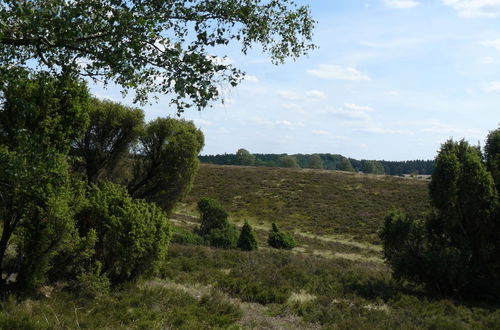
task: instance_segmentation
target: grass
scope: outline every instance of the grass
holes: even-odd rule
[[[254,226],[269,226],[271,222],[276,222],[286,230],[317,235],[346,235],[358,241],[378,243],[377,233],[388,210],[392,208],[403,208],[410,214],[421,215],[425,213],[429,204],[427,182],[390,176],[370,175],[336,171],[253,167],[222,166],[203,164],[200,169],[191,192],[175,212],[186,215],[196,215],[196,202],[203,197],[216,198],[229,211],[234,222],[242,222],[245,218]]]
[[[39,297],[17,301],[12,298],[0,302],[0,329],[226,329],[500,329],[500,305],[474,302],[427,295],[421,288],[395,282],[388,267],[383,263],[381,248],[375,237],[388,207],[402,207],[419,214],[425,213],[427,183],[417,180],[321,171],[214,166],[204,165],[191,193],[177,209],[171,220],[178,243],[170,243],[168,256],[157,278],[145,279],[114,289],[108,294],[92,298],[79,296],[65,289],[64,283],[45,288]],[[189,235],[200,223],[193,205],[201,195],[218,198],[231,213],[229,220],[241,228],[244,219],[249,219],[256,230],[260,247],[259,251],[247,252],[209,248]],[[299,247],[291,251],[277,251],[266,244],[271,221],[276,221],[285,229],[293,232]]]

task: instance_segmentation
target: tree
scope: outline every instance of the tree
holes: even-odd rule
[[[341,171],[346,171],[353,172],[355,171],[351,163],[348,158],[343,158],[340,164],[338,169]]]
[[[500,191],[500,128],[499,128],[489,133],[486,143],[485,148],[485,156],[486,164],[494,179],[496,184],[497,191]]]
[[[149,93],[162,93],[172,95],[172,102],[180,110],[192,106],[202,108],[219,97],[219,87],[221,83],[228,83],[234,86],[241,80],[242,72],[217,56],[216,49],[232,42],[240,42],[244,54],[257,43],[269,54],[273,63],[281,63],[287,58],[297,58],[315,47],[311,44],[312,32],[315,24],[307,6],[298,6],[291,0],[246,0],[242,1],[226,0],[195,0],[187,2],[183,0],[158,0],[126,1],[88,0],[62,1],[58,0],[5,0],[0,3],[0,21],[7,23],[0,25],[0,65],[26,65],[33,61],[38,62],[40,70],[56,72],[62,69],[71,70],[81,75],[120,85],[125,92],[134,89],[136,101],[146,101]]]
[[[324,167],[323,161],[319,155],[318,154],[314,154],[309,157],[309,162],[308,167],[314,169],[323,169]]]
[[[199,165],[198,155],[202,148],[204,143],[203,133],[195,127],[192,122],[170,118],[159,118],[146,125],[144,132],[139,138],[135,148],[133,177],[127,186],[132,197],[144,199],[156,203],[169,213],[177,201],[185,195],[190,189]]]
[[[246,220],[240,232],[240,235],[237,244],[238,248],[244,251],[250,251],[257,250],[258,248],[258,243],[256,234],[250,225]]]
[[[362,161],[363,163],[363,171],[364,173],[373,174],[385,174],[385,170],[383,166],[380,162],[367,160],[369,161]]]
[[[291,168],[300,168],[300,167],[297,160],[294,156],[290,156],[286,155],[287,156],[283,156],[279,159],[280,167]]]
[[[458,294],[472,296],[500,296],[500,248],[497,240],[500,235],[499,198],[492,176],[483,162],[480,148],[471,146],[464,141],[455,142],[450,140],[443,144],[436,160],[436,165],[430,186],[431,203],[434,209],[423,223],[399,214],[390,214],[386,220],[381,236],[384,243],[384,253],[397,278],[424,284],[430,289],[447,294]]]
[[[89,110],[90,123],[84,135],[73,142],[73,154],[78,157],[81,157],[82,163],[78,165],[83,168],[89,183],[95,183],[99,178],[109,179],[112,171],[117,168],[118,163],[124,159],[122,158],[128,157],[132,143],[135,143],[143,128],[144,114],[142,110],[125,106],[115,102],[93,98],[90,103]]]
[[[274,223],[272,223],[272,229],[268,236],[268,242],[269,246],[270,246],[277,249],[288,249],[290,250],[296,247],[296,243],[293,237],[290,233],[279,230],[278,226]]]
[[[255,164],[255,156],[250,153],[245,149],[241,148],[237,151],[236,156],[236,165],[242,165],[251,166]]]
[[[227,219],[228,215],[224,208],[220,205],[218,201],[208,198],[203,198],[198,201],[197,207],[200,214],[201,220],[201,224],[199,230],[198,229],[199,234],[203,236],[208,234],[212,229],[221,229],[228,223]]]
[[[51,259],[72,240],[75,229],[73,218],[74,209],[79,200],[78,192],[68,172],[67,155],[71,141],[84,131],[87,121],[85,110],[88,99],[88,92],[85,84],[65,74],[55,78],[45,74],[33,74],[24,70],[11,69],[3,70],[0,79],[0,219],[2,227],[0,242],[0,286],[5,287],[4,273],[17,272],[16,284],[20,290],[27,291],[33,290],[44,282],[49,269]],[[6,251],[9,246],[14,247],[16,251],[15,262],[12,269],[5,269],[6,259]],[[17,243],[11,242],[15,234]]]

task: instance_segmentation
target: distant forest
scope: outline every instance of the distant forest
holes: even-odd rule
[[[242,165],[272,167],[307,168],[350,171],[376,174],[399,175],[409,174],[424,175],[431,175],[434,168],[434,160],[389,161],[359,160],[342,156],[337,154],[297,154],[293,155],[281,154],[252,154],[244,149],[239,149],[236,154],[224,154],[199,156],[201,163],[215,164],[220,165]]]

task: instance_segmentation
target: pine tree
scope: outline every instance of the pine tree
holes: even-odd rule
[[[258,243],[256,235],[249,223],[246,220],[245,223],[242,228],[240,234],[237,245],[239,249],[243,250],[244,251],[250,251],[257,250],[258,248]]]

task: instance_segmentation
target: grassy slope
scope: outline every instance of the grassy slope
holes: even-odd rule
[[[196,214],[195,207],[197,200],[202,197],[210,197],[218,199],[231,214],[234,222],[245,218],[255,225],[268,225],[275,221],[288,230],[311,233],[317,235],[350,235],[364,241],[376,242],[378,231],[388,210],[393,207],[405,209],[408,213],[419,215],[428,210],[427,182],[418,180],[387,176],[370,175],[336,171],[232,166],[202,165],[200,169],[192,191],[178,210],[182,214]]]
[[[260,250],[255,252],[228,251],[202,246],[170,244],[168,257],[159,278],[131,284],[93,299],[78,296],[57,288],[44,288],[46,297],[18,302],[11,300],[0,304],[0,328],[11,329],[121,328],[140,329],[209,329],[214,328],[251,329],[498,329],[500,322],[499,305],[465,302],[426,295],[420,288],[402,287],[392,279],[389,268],[382,262],[380,245],[372,244],[388,207],[403,207],[417,214],[426,211],[426,182],[397,178],[322,171],[240,167],[202,166],[193,190],[172,220],[175,227],[190,230],[200,225],[194,206],[200,196],[219,198],[232,213],[231,220],[241,226],[243,218],[250,218],[257,228]],[[267,246],[266,241],[270,221],[276,221],[294,232],[300,246],[292,251],[277,251]]]

